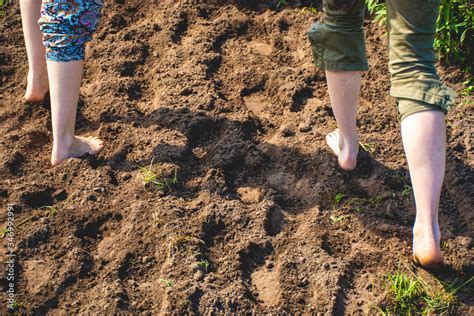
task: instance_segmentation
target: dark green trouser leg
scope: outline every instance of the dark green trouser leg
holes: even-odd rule
[[[435,35],[440,0],[387,0],[387,4],[389,35],[389,66],[392,78],[391,95],[397,98],[401,120],[411,114],[422,111],[431,110],[447,112],[448,107],[454,102],[455,93],[440,81],[435,68],[435,58],[433,46]],[[324,0],[325,22],[313,24],[308,34],[312,47],[315,65],[320,68],[333,71],[364,70],[368,69],[363,28],[365,5],[364,0]]]
[[[400,118],[402,119],[411,114],[428,110],[441,111],[445,113],[455,98],[455,93],[440,81],[435,68],[435,55],[433,47],[436,31],[436,23],[438,15],[440,0],[387,0],[387,14],[389,33],[389,67],[392,78],[391,95],[397,98],[399,108]]]
[[[368,70],[368,64],[366,55],[363,25],[365,9],[365,4],[363,0],[324,0],[325,23],[313,23],[308,35],[312,46],[314,61],[318,68],[335,71],[342,70]]]

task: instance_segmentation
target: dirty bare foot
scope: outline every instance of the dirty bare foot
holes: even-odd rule
[[[88,137],[74,136],[73,140],[69,146],[57,146],[60,148],[56,148],[53,145],[53,152],[51,158],[51,164],[54,166],[58,165],[66,159],[84,156],[86,154],[94,155],[100,152],[103,148],[103,141],[97,137],[91,136]]]
[[[330,133],[326,137],[326,142],[328,145],[338,158],[338,162],[341,168],[348,171],[352,170],[356,168],[358,151],[359,144],[357,135],[350,140],[343,139],[340,135],[339,128]]]
[[[413,258],[415,262],[423,267],[431,269],[436,269],[442,267],[444,264],[442,253],[440,247],[440,232],[438,224],[432,225],[419,225],[415,224],[413,231]]]
[[[46,95],[49,90],[49,84],[47,70],[45,64],[43,69],[43,66],[35,72],[30,69],[28,73],[27,86],[24,98],[26,102],[42,102]]]

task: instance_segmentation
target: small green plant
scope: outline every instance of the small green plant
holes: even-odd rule
[[[171,184],[176,185],[178,182],[177,173],[177,169],[174,169],[173,178],[171,180]]]
[[[147,184],[152,184],[156,186],[160,190],[164,192],[166,191],[173,192],[172,186],[176,186],[178,184],[177,169],[174,169],[172,178],[168,178],[161,172],[157,175],[153,170],[153,158],[150,163],[150,165],[148,168],[143,166],[137,165],[144,183]]]
[[[12,305],[13,309],[17,310],[23,308],[24,306],[24,304],[15,300]]]
[[[335,206],[341,203],[341,202],[344,198],[346,196],[342,193],[337,193],[333,200],[333,205]]]
[[[332,215],[331,214],[330,219],[333,225],[334,224],[341,222],[345,219],[351,216],[349,215],[343,215],[335,216],[337,215]]]
[[[147,184],[151,183],[157,186],[160,190],[164,190],[165,188],[165,183],[159,180],[159,176],[154,173],[151,168],[152,167],[148,168],[142,166],[138,166],[140,171],[143,178],[144,183]]]
[[[201,239],[188,235],[175,235],[177,236],[170,237],[168,243],[168,255],[169,257],[173,257],[177,251],[178,251],[184,246],[188,244],[206,244]]]
[[[57,212],[58,211],[55,207],[49,206],[42,206],[44,207],[40,207],[39,210],[44,210],[42,209],[48,210],[48,216],[47,214],[48,218],[50,216],[54,216]]]
[[[405,184],[402,192],[402,196],[406,198],[410,196],[410,195],[413,191],[413,187],[409,185]]]
[[[365,151],[371,154],[375,153],[376,149],[374,144],[373,143],[369,143],[359,142],[359,144],[362,148]]]
[[[317,14],[318,12],[317,8],[311,5],[311,6],[304,7],[302,10],[303,13],[308,13]]]
[[[470,96],[474,91],[474,86],[473,84],[474,78],[469,78],[463,82],[464,87],[461,92],[460,95],[463,96]]]
[[[5,14],[5,7],[7,4],[11,4],[12,1],[10,0],[0,0],[0,17],[3,17]]]
[[[278,0],[277,3],[277,7],[279,8],[287,4],[286,1],[287,0]]]
[[[5,238],[6,234],[7,235],[10,230],[9,228],[4,228],[0,233],[0,238],[3,238],[1,239]]]
[[[205,271],[206,273],[208,272],[209,262],[206,260],[202,260],[204,261],[199,261],[197,262],[198,266],[202,267]]]
[[[441,243],[441,247],[443,250],[447,250],[449,249],[449,245],[447,241],[445,241]]]
[[[170,288],[174,286],[174,282],[171,281],[163,278],[161,278],[159,279],[160,283],[164,284],[165,289],[166,288]]]

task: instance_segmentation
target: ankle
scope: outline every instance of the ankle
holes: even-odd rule
[[[358,148],[358,143],[359,143],[357,131],[354,131],[350,133],[341,133],[340,131],[340,148],[343,149],[347,148],[349,151],[353,151],[356,148]]]
[[[419,221],[415,221],[415,223],[413,227],[413,236],[416,237],[424,237],[431,236],[438,240],[439,242],[440,236],[440,229],[438,224],[437,221],[427,221],[423,222]]]
[[[74,145],[75,136],[73,135],[63,135],[65,136],[57,137],[55,138],[53,144],[53,153],[55,153],[59,154],[71,151]]]

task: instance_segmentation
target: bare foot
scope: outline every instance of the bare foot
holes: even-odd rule
[[[353,170],[356,168],[359,144],[357,134],[352,140],[346,141],[340,137],[339,128],[330,133],[326,137],[326,142],[338,158],[338,162],[341,168],[348,171]]]
[[[42,67],[38,71],[34,73],[33,71],[29,70],[27,87],[24,98],[28,102],[42,102],[46,95],[49,90],[49,84],[47,71],[46,66]]]
[[[416,223],[413,232],[413,258],[415,262],[423,267],[431,269],[435,269],[439,268],[443,266],[444,262],[442,254],[440,247],[440,232],[439,227],[437,224],[433,226],[429,225],[421,226],[423,225],[417,226]]]
[[[58,165],[65,160],[69,158],[81,157],[87,154],[94,155],[100,152],[103,148],[103,141],[97,137],[91,136],[87,137],[75,136],[70,146],[65,146],[62,148],[53,148],[53,152],[51,158],[51,162],[52,166]]]

